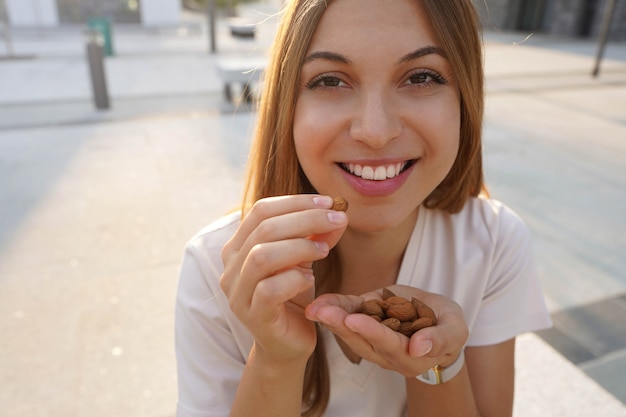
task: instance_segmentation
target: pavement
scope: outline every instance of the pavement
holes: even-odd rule
[[[225,103],[216,67],[217,59],[230,56],[258,57],[264,55],[275,27],[275,0],[240,9],[242,15],[262,21],[254,40],[234,39],[223,17],[217,21],[217,53],[210,53],[205,16],[185,13],[180,26],[152,28],[118,25],[114,27],[115,55],[105,61],[111,108],[98,111],[93,105],[82,27],[13,30],[11,57],[0,42],[0,127],[0,417],[62,416],[114,416],[171,417],[175,414],[176,384],[173,333],[173,308],[178,270],[185,242],[200,228],[239,203],[242,174],[255,113],[246,103]],[[608,43],[599,78],[591,77],[596,51],[595,41],[491,31],[485,34],[487,91],[484,149],[485,173],[492,195],[515,209],[527,222],[535,240],[535,251],[547,302],[555,323],[554,329],[520,336],[517,349],[515,417],[587,416],[626,417],[626,180],[626,43]]]

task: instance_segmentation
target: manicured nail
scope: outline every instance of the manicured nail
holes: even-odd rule
[[[345,212],[333,211],[331,211],[327,213],[328,220],[332,223],[337,224],[341,224],[345,223],[347,218]]]
[[[314,242],[316,246],[320,251],[325,253],[329,251],[329,247],[328,243],[321,241],[314,241]]]
[[[415,355],[419,357],[427,355],[432,349],[433,345],[431,340],[424,340],[420,342],[419,342]]]
[[[329,208],[332,206],[333,202],[332,198],[328,196],[317,196],[313,197],[313,203],[317,206],[324,208]]]

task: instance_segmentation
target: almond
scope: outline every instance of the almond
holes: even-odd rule
[[[382,293],[382,299],[385,300],[386,300],[391,297],[395,297],[397,295],[390,290],[386,288],[383,288]]]
[[[396,318],[388,318],[380,322],[384,325],[397,332],[400,328],[401,322]]]
[[[427,317],[431,319],[435,326],[437,322],[436,316],[433,310],[427,305],[421,301],[413,297],[411,301],[416,310],[417,314],[419,318]]]
[[[387,317],[391,317],[396,318],[401,321],[407,321],[411,322],[417,318],[417,313],[415,308],[411,302],[405,302],[401,304],[394,304],[390,305],[386,311]]]
[[[410,329],[412,333],[414,333],[424,328],[433,326],[434,325],[433,320],[427,317],[423,317],[415,320],[411,323]]]
[[[381,306],[378,302],[378,300],[367,300],[362,303],[360,307],[360,312],[371,316],[374,315],[378,316],[382,319],[385,315],[385,314]]]
[[[408,321],[406,321],[400,323],[400,327],[398,331],[399,332],[410,338],[415,331],[412,328],[413,323]]]
[[[346,212],[349,206],[349,205],[347,201],[344,197],[337,197],[333,199],[333,203],[331,207],[332,210]]]
[[[381,302],[381,305],[384,310],[387,310],[391,305],[398,304],[404,304],[409,302],[410,301],[402,297],[396,296],[392,296]]]

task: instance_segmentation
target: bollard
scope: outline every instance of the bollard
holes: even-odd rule
[[[91,18],[87,22],[89,29],[99,31],[102,37],[102,44],[104,51],[105,56],[109,57],[114,55],[113,38],[112,29],[112,25],[109,19],[101,17]]]
[[[615,9],[616,0],[608,0],[606,4],[599,36],[599,41],[597,51],[596,59],[594,67],[592,71],[592,77],[597,78],[600,71],[600,64],[602,60],[604,52],[611,28],[611,25]]]
[[[99,33],[96,31],[88,31],[87,56],[90,72],[93,94],[94,102],[97,109],[108,109],[110,106],[107,88],[105,71],[104,66],[104,52],[102,44],[99,41]]]

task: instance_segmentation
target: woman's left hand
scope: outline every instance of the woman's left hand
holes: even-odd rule
[[[371,292],[359,296],[335,294],[324,294],[314,300],[306,309],[305,313],[308,318],[324,325],[337,336],[357,355],[386,369],[394,370],[408,377],[414,377],[437,365],[445,367],[456,359],[468,338],[469,333],[462,310],[457,303],[446,297],[406,286],[396,285],[387,287],[397,295],[410,299],[414,297],[429,305],[435,312],[437,319],[437,325],[419,330],[409,338],[388,328],[367,315],[359,314],[360,305],[363,301],[371,299],[382,299],[382,291]]]

